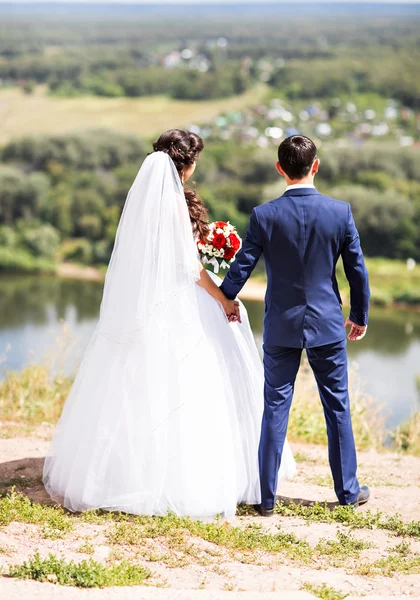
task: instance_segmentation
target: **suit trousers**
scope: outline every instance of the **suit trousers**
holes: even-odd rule
[[[335,491],[340,504],[345,505],[355,501],[359,492],[359,485],[356,474],[357,464],[349,401],[346,339],[337,343],[306,349],[308,360],[315,376],[325,416],[328,440],[329,461],[333,478]],[[300,366],[302,348],[275,347],[264,344],[264,369],[265,373],[264,408],[259,453],[259,461],[262,502],[262,507],[271,508],[275,505],[279,469],[288,425],[289,413],[293,396],[295,380]]]

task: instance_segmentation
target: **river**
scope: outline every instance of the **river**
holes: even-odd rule
[[[59,279],[52,277],[22,276],[1,276],[0,281],[0,358],[3,368],[19,369],[32,361],[39,361],[49,352],[68,373],[75,370],[96,322],[102,293],[102,285],[96,282]],[[388,428],[395,427],[420,409],[420,394],[416,385],[416,375],[420,375],[420,313],[415,311],[402,311],[374,308],[371,312],[368,334],[363,341],[348,344],[350,362],[356,362],[363,388],[382,404]],[[263,312],[263,302],[247,300],[246,304],[257,342],[260,347]],[[69,339],[63,337],[63,322],[68,327],[70,334]],[[57,336],[62,342],[61,350],[57,352]]]

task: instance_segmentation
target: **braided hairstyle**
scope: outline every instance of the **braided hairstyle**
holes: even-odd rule
[[[203,140],[197,135],[188,131],[173,129],[163,133],[153,145],[154,151],[161,151],[167,153],[173,161],[182,181],[182,173],[185,168],[191,166],[197,159],[204,146]],[[186,189],[184,191],[191,222],[195,233],[198,233],[201,239],[205,240],[209,232],[209,222],[207,216],[207,210],[203,202],[197,195],[194,189]]]

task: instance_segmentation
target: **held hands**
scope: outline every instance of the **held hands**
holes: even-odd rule
[[[230,300],[226,298],[222,303],[222,305],[229,322],[237,322],[237,321],[241,323],[240,311],[239,306],[239,302],[235,300]]]
[[[347,337],[350,341],[359,341],[365,337],[367,329],[367,326],[362,326],[358,325],[347,318],[345,324],[346,329],[350,326],[350,330]]]

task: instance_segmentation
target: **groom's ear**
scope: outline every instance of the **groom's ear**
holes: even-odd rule
[[[319,158],[316,158],[312,166],[312,171],[311,169],[312,175],[314,175],[318,172],[320,164],[320,162]]]
[[[281,176],[285,177],[285,173],[281,167],[281,166],[278,160],[275,165],[277,171]]]

